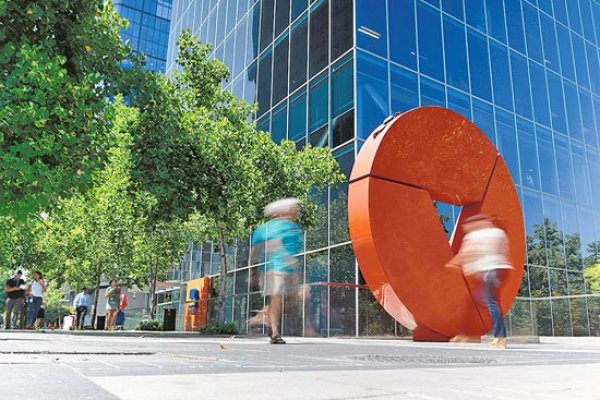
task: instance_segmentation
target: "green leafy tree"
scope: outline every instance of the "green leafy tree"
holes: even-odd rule
[[[73,288],[84,286],[96,288],[96,306],[98,299],[98,290],[102,278],[117,278],[127,281],[132,274],[131,270],[134,266],[135,237],[145,226],[145,218],[140,212],[150,206],[152,198],[134,191],[130,178],[131,163],[129,146],[131,142],[129,128],[137,113],[135,109],[126,108],[118,98],[116,102],[113,133],[119,144],[109,149],[108,160],[106,167],[94,174],[92,188],[85,193],[60,200],[39,225],[40,229],[38,244],[40,251],[45,254],[45,272],[59,283],[67,282]]]
[[[588,267],[584,270],[585,276],[591,291],[594,293],[600,293],[600,256],[596,263]]]
[[[120,40],[119,31],[124,25],[124,21],[118,18],[110,2],[99,0],[0,0],[0,182],[0,215],[25,216],[44,208],[59,195],[90,182],[92,172],[101,164],[112,141],[110,134],[110,103],[106,99],[124,85],[126,72],[118,65],[129,57],[130,51]]]
[[[219,281],[220,323],[224,321],[224,308],[227,283],[227,262],[226,247],[238,238],[247,236],[261,219],[263,206],[276,198],[296,196],[304,200],[306,209],[304,221],[308,226],[314,218],[314,207],[308,195],[313,188],[321,189],[344,180],[329,149],[308,147],[299,152],[293,143],[285,142],[277,146],[266,133],[258,132],[252,118],[255,108],[237,99],[230,93],[221,88],[221,83],[229,77],[229,72],[221,61],[209,58],[210,47],[198,42],[197,38],[186,32],[180,37],[178,62],[183,70],[170,81],[154,79],[149,94],[135,99],[142,110],[139,134],[135,135],[133,178],[158,200],[159,219],[175,216],[186,219],[191,213],[199,213],[205,220],[210,239],[219,245],[221,257],[221,272]],[[155,112],[167,108],[166,112]]]

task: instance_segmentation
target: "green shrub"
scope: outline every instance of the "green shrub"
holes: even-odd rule
[[[238,333],[237,325],[233,322],[229,322],[222,325],[218,324],[209,324],[205,327],[198,330],[201,335],[234,335]]]
[[[147,331],[160,331],[164,330],[162,325],[159,321],[155,320],[145,320],[140,322],[136,330]]]

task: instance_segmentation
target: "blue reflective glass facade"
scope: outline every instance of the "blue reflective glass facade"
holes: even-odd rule
[[[600,297],[590,289],[582,271],[598,259],[600,234],[600,0],[276,0],[175,0],[167,70],[175,69],[176,38],[187,27],[214,46],[214,56],[224,60],[233,73],[227,87],[246,101],[259,103],[258,127],[271,132],[275,140],[291,139],[300,147],[308,144],[331,147],[344,172],[349,173],[356,154],[372,130],[388,115],[428,104],[449,107],[475,122],[500,150],[506,160],[521,197],[527,229],[527,266],[518,299],[506,319],[510,335],[600,335]],[[306,235],[303,275],[311,296],[286,303],[284,334],[360,335],[405,333],[375,304],[358,271],[348,238],[345,206],[347,184],[314,195],[320,205],[318,223]],[[235,266],[231,273],[230,316],[246,332],[245,320],[265,301],[255,281],[256,268],[248,263],[248,242],[243,240],[229,250]],[[217,273],[213,249],[206,247],[194,251],[171,278],[184,279]],[[459,210],[440,203],[440,213],[447,215],[450,230]]]
[[[170,27],[172,0],[114,0],[113,3],[118,14],[129,21],[129,26],[121,34],[122,39],[129,42],[135,54],[143,53],[146,57],[146,68],[161,72],[166,72],[167,49]]]

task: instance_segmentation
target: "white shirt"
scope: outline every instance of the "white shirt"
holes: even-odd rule
[[[463,267],[464,272],[466,275],[498,269],[512,269],[507,257],[508,240],[504,230],[494,227],[477,230],[469,233],[464,238],[460,252],[468,255],[472,260],[466,263]]]
[[[34,297],[43,297],[43,289],[42,285],[38,282],[34,280],[31,284],[31,292]],[[46,283],[42,280],[41,282],[44,282],[44,284]]]

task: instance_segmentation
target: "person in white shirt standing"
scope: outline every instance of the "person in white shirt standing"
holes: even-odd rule
[[[478,214],[466,219],[463,226],[466,234],[458,254],[448,264],[460,266],[465,276],[474,276],[480,281],[481,287],[476,300],[482,302],[488,307],[493,323],[493,339],[489,346],[496,348],[506,348],[506,330],[497,291],[501,284],[499,272],[506,269],[512,269],[507,257],[508,251],[508,238],[504,231],[495,225],[490,216],[483,214]]]
[[[41,272],[37,270],[34,274],[34,278],[29,287],[29,293],[27,311],[27,329],[34,329],[35,324],[38,312],[43,303],[44,299],[44,294],[46,291],[46,283]]]
[[[84,326],[85,317],[91,306],[91,300],[89,294],[87,294],[87,288],[84,287],[80,293],[78,293],[73,302],[73,306],[76,310],[76,326],[78,330],[83,330]]]

